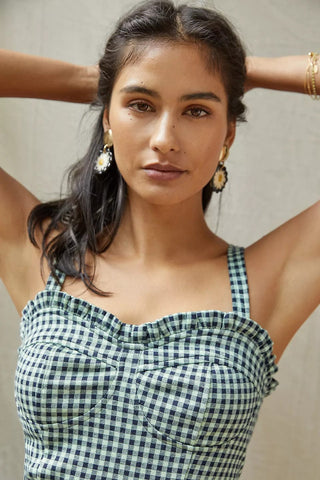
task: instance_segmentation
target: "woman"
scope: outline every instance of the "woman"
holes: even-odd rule
[[[319,91],[317,55],[276,60],[247,59],[247,77],[244,50],[228,23],[214,12],[157,2],[146,4],[121,21],[107,45],[100,67],[98,97],[102,109],[88,154],[70,175],[71,192],[68,199],[44,205],[7,175],[1,171],[1,228],[1,276],[19,312],[23,309],[22,331],[23,341],[18,361],[16,396],[26,440],[26,478],[159,478],[240,478],[245,452],[262,400],[276,385],[273,351],[278,360],[294,333],[318,304],[318,203],[245,250],[230,246],[208,229],[203,216],[213,190],[219,192],[227,179],[224,164],[234,139],[236,120],[243,120],[244,108],[241,98],[245,89],[260,86],[304,92],[304,80],[313,96]],[[77,101],[88,101],[95,90],[95,69],[80,71],[72,66],[2,52],[1,94]],[[31,76],[37,71],[37,91]],[[17,78],[26,79],[23,88]]]

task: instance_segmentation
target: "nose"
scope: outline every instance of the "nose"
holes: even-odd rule
[[[153,150],[161,153],[166,154],[170,152],[174,152],[179,151],[179,143],[177,134],[176,127],[174,120],[169,113],[163,113],[157,120],[154,126],[153,132],[150,141],[150,146]]]

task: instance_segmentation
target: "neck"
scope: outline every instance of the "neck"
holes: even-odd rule
[[[201,202],[201,198],[193,198],[176,205],[163,206],[148,203],[132,196],[129,199],[115,239],[110,248],[110,253],[116,255],[133,257],[149,264],[155,264],[160,262],[179,261],[190,261],[190,256],[205,254],[206,249],[212,247],[213,238],[217,238],[210,230],[205,221]]]

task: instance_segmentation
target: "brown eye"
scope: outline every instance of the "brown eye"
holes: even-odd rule
[[[200,118],[209,115],[209,112],[203,108],[201,107],[193,107],[189,109],[188,108],[187,112],[189,115],[195,118]]]
[[[148,103],[140,101],[138,102],[136,102],[130,103],[129,107],[134,110],[138,112],[147,112],[152,111],[152,108]]]

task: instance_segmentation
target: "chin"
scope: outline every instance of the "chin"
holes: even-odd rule
[[[138,199],[143,202],[150,205],[167,207],[180,206],[186,203],[195,203],[202,202],[202,190],[199,192],[190,192],[190,195],[186,195],[185,189],[172,189],[168,188],[168,189],[159,188],[155,189],[153,187],[152,191],[135,191],[130,194],[130,189],[128,189],[128,198],[133,200]]]

